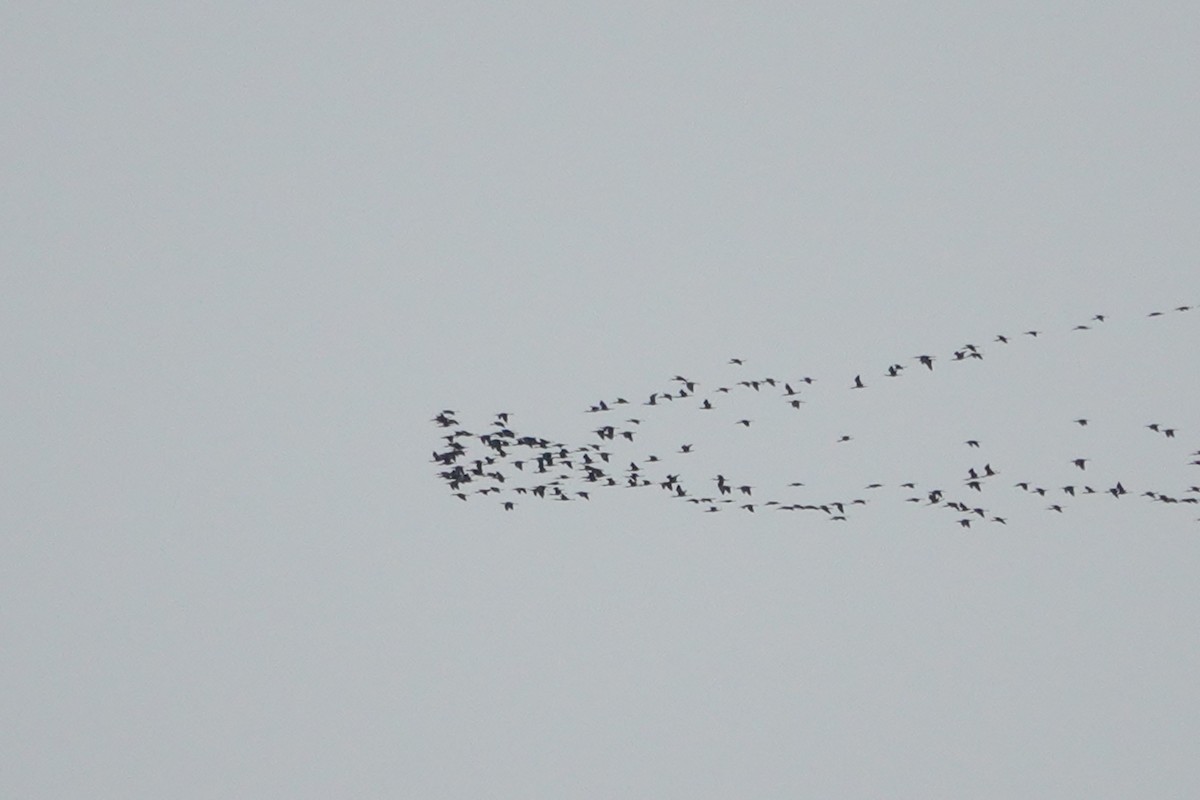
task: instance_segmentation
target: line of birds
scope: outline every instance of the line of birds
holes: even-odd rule
[[[505,510],[513,510],[521,497],[586,502],[598,488],[657,488],[672,498],[692,504],[709,514],[732,508],[751,513],[767,509],[814,512],[828,521],[847,522],[851,509],[869,504],[887,484],[875,481],[864,486],[865,496],[799,501],[779,495],[760,501],[754,485],[731,480],[720,473],[699,485],[671,468],[658,455],[632,452],[644,419],[633,417],[600,425],[589,432],[599,440],[572,444],[517,432],[512,425],[510,412],[497,412],[485,431],[473,432],[461,426],[453,409],[443,409],[431,419],[443,432],[444,444],[431,455],[439,476],[458,500],[495,495]],[[772,377],[739,380],[701,395],[699,381],[677,374],[670,379],[671,386],[651,392],[640,405],[651,408],[682,407],[690,400],[699,411],[712,411],[735,392],[761,393],[772,389],[792,409],[808,402],[800,396],[818,381],[810,375],[788,380]],[[914,480],[898,482],[892,488],[903,489],[903,502],[957,512],[955,522],[964,529],[981,520],[1005,526],[1009,517],[974,502],[1002,473],[990,463],[967,469],[954,490],[925,486]],[[1052,489],[1023,478],[1012,486],[1046,502],[1045,511],[1062,514],[1067,508],[1054,497],[1119,499],[1131,493],[1119,479],[1110,486],[1072,483]],[[1136,493],[1163,505],[1200,504],[1200,484],[1168,492],[1148,488]],[[586,408],[584,413],[606,415],[633,404],[624,397],[600,400]],[[984,350],[969,342],[952,350],[947,362],[984,360]],[[1144,427],[1166,439],[1175,439],[1180,428],[1151,422]],[[926,353],[910,357],[928,373],[934,372],[937,356]],[[1085,324],[1074,325],[1070,331],[1086,331],[1107,321],[1107,315],[1097,313]],[[888,378],[900,378],[907,365],[892,361],[880,374]],[[860,372],[844,385],[851,390],[867,389],[869,385]],[[1085,473],[1092,458],[1076,456],[1064,462]],[[680,458],[695,453],[695,443],[683,443],[670,455]],[[806,485],[795,480],[778,491],[795,495]],[[1200,467],[1200,448],[1189,455],[1188,466]],[[1013,341],[1007,334],[997,334],[992,342],[1004,346]],[[734,356],[727,364],[744,369],[747,359]],[[1031,329],[1018,334],[1035,340],[1045,332]],[[755,420],[741,417],[732,423],[748,429]],[[970,449],[980,449],[980,440],[970,438],[963,443]],[[1178,305],[1171,313],[1192,312],[1193,305]],[[1081,416],[1070,422],[1087,428],[1090,420]],[[851,434],[841,434],[834,442],[852,442]],[[1163,317],[1168,312],[1154,311],[1147,318]],[[477,443],[483,452],[472,452]]]

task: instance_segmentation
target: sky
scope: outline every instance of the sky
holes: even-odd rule
[[[236,4],[219,0],[182,8],[148,3],[11,5],[1,24],[0,397],[0,717],[0,794],[21,798],[248,797],[1180,797],[1200,787],[1199,737],[1200,510],[1141,497],[1067,498],[1059,485],[1086,479],[1185,496],[1200,474],[1185,456],[1200,447],[1196,350],[1200,305],[1199,9],[1180,3],[567,3]],[[815,499],[865,497],[845,521],[763,507],[706,514],[656,488],[605,487],[571,503],[452,495],[430,454],[444,449],[441,409],[477,435],[505,410],[516,430],[577,447],[597,441],[591,405],[622,396],[645,418],[630,460],[655,452],[701,496],[719,472],[754,485],[763,503],[797,480]],[[742,386],[709,418],[693,407],[642,408],[678,375],[697,381],[702,394],[744,379],[817,377],[799,410]],[[904,503],[900,481],[961,493],[963,472],[987,462],[1002,473],[971,499],[1008,521],[959,527],[955,510]],[[1014,487],[1019,479],[1045,485],[1048,499]],[[1144,428],[1151,422],[1178,428],[1174,441]],[[985,358],[950,362],[970,342]],[[932,373],[912,357],[937,354]]]

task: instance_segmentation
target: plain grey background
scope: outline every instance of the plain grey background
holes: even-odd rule
[[[471,427],[506,409],[525,430],[574,443],[589,439],[588,404],[620,394],[639,400],[681,371],[711,386],[734,377],[726,359],[743,355],[757,374],[829,376],[808,417],[746,406],[760,423],[740,437],[674,409],[654,424],[663,443],[697,440],[707,465],[756,480],[806,480],[856,492],[869,480],[952,481],[971,461],[960,440],[979,437],[1007,476],[1070,480],[1070,457],[1095,458],[1099,476],[1182,492],[1189,477],[1182,454],[1200,447],[1198,312],[1146,319],[1148,311],[1199,302],[1200,12],[1193,3],[558,3],[242,4],[7,3],[0,24],[2,150],[0,436],[0,794],[11,797],[1187,797],[1200,789],[1198,513],[1131,498],[1049,512],[1009,487],[989,499],[1011,524],[962,532],[941,512],[874,502],[842,528],[787,514],[703,514],[654,493],[600,492],[590,503],[458,502],[434,476],[432,414],[450,407]],[[852,396],[833,389],[897,360],[1033,327],[1049,333],[963,369]],[[1142,424],[1177,424],[1178,443],[1151,436]],[[1096,312],[1111,315],[1104,328],[1067,335]],[[856,450],[821,445],[852,430]]]

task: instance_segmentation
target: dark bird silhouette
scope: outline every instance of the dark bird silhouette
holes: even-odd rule
[[[1082,458],[1077,458],[1072,460],[1072,463],[1081,470],[1085,470],[1085,464],[1090,459]]]
[[[860,389],[865,387],[860,375],[856,375],[854,381],[854,385],[850,388]]]

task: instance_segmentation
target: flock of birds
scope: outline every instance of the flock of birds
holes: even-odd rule
[[[472,431],[461,425],[453,409],[443,409],[432,418],[444,442],[431,455],[438,476],[458,500],[487,499],[510,511],[524,500],[586,501],[603,489],[646,489],[713,514],[730,509],[748,513],[765,511],[806,512],[833,523],[850,521],[855,508],[873,502],[886,484],[874,481],[862,487],[863,497],[804,497],[805,483],[794,480],[765,498],[762,488],[719,472],[699,479],[685,478],[683,464],[697,452],[696,443],[681,443],[667,456],[639,450],[644,423],[667,406],[708,412],[737,403],[740,396],[771,397],[799,410],[818,381],[813,376],[743,378],[704,392],[701,381],[675,374],[666,386],[632,402],[624,397],[599,400],[583,411],[597,419],[587,441],[573,444],[518,432],[509,412],[498,412],[485,429]],[[1178,450],[1185,477],[1170,488],[1127,485],[1128,479],[1092,481],[1087,454],[1064,459],[1064,464],[1078,479],[1049,486],[1025,478],[1010,484],[990,462],[967,468],[952,485],[926,485],[910,479],[892,485],[905,503],[951,512],[945,518],[964,529],[976,524],[1006,525],[1009,517],[982,501],[1001,483],[1036,500],[1041,510],[1058,515],[1067,511],[1069,504],[1087,497],[1117,501],[1130,494],[1165,506],[1200,505],[1200,450],[1185,446]],[[941,357],[925,353],[888,364],[878,377],[894,380],[911,368],[928,375],[943,363],[984,360],[984,347],[968,343]],[[1174,440],[1186,433],[1174,425],[1152,422],[1143,425],[1149,434]],[[839,384],[846,391],[866,390],[875,385],[875,378],[861,371]],[[1013,335],[997,334],[991,343],[1004,348],[1018,338],[1038,339],[1044,331],[1031,329]],[[1107,316],[1099,314],[1069,330],[1084,331],[1106,324]],[[1147,319],[1190,312],[1199,307],[1180,305],[1169,310],[1150,312]],[[730,358],[730,369],[745,370],[746,359]],[[755,420],[739,416],[732,424],[748,429]],[[961,444],[969,450],[981,448],[979,439],[967,439]],[[1086,429],[1090,419],[1080,416],[1068,423]],[[850,442],[854,437],[843,433],[835,442]]]

